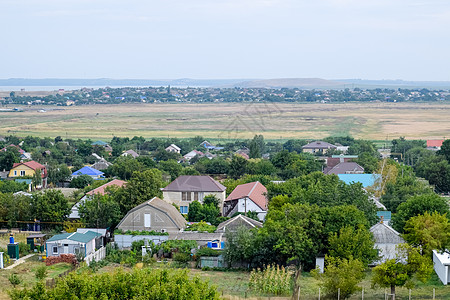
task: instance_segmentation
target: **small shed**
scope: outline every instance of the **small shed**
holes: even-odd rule
[[[396,258],[397,252],[396,246],[405,242],[398,232],[388,225],[381,220],[381,221],[370,228],[370,232],[373,234],[375,242],[375,247],[379,252],[380,259],[374,264],[380,264],[388,260]]]
[[[33,252],[35,248],[36,249],[40,252],[43,252],[45,249],[45,240],[46,234],[34,234],[27,236],[26,241],[27,239],[27,244],[30,245],[30,248]]]
[[[433,250],[433,261],[434,269],[439,278],[444,285],[448,284],[450,280],[450,255],[447,251],[442,253],[435,250]]]

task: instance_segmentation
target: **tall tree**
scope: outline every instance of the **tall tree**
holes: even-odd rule
[[[80,205],[79,210],[80,216],[82,221],[89,227],[108,228],[108,227],[113,228],[117,225],[120,220],[122,216],[120,210],[119,204],[112,199],[109,195],[100,195],[96,194],[87,199]]]

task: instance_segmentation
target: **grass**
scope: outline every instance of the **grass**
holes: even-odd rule
[[[7,270],[0,270],[0,299],[10,299],[7,295],[7,290],[13,288],[8,279],[9,275],[14,273],[18,275],[23,282],[16,288],[30,288],[38,281],[35,276],[35,272],[38,267],[45,265],[45,263],[39,260],[37,254],[13,269]],[[47,267],[48,273],[46,278],[56,278],[60,274],[72,268],[71,264],[63,263],[59,263],[54,265]]]
[[[447,135],[450,122],[448,115],[450,104],[422,103],[351,103],[329,104],[281,103],[272,104],[258,103],[221,103],[199,104],[138,104],[116,105],[97,105],[66,107],[25,107],[23,112],[0,112],[0,135],[16,134],[22,136],[30,135],[44,137],[90,138],[108,140],[115,136],[173,137],[185,138],[200,135],[208,139],[229,140],[250,138],[257,134],[263,134],[267,140],[284,140],[292,138],[322,138],[328,136],[350,135],[359,138],[378,140],[390,139],[402,136],[413,139],[441,138]],[[41,108],[47,109],[47,113],[38,113]]]

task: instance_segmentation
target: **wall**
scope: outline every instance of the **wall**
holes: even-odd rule
[[[24,165],[20,165],[15,168],[11,169],[9,175],[7,176],[12,177],[16,177],[29,176],[33,176],[35,172],[35,171],[28,167]],[[25,175],[20,175],[20,171],[25,171]],[[14,171],[17,171],[17,175],[14,175]]]
[[[151,231],[162,232],[163,229],[166,232],[179,232],[180,229],[168,215],[160,210],[153,207],[149,205],[147,205],[137,210],[130,212],[120,224],[117,228],[125,231],[129,230],[134,231],[138,230],[141,231]],[[150,214],[150,227],[146,227],[145,220],[145,214]]]
[[[47,242],[46,245],[47,253],[46,253],[48,257],[53,256],[58,256],[62,254],[75,254],[75,249],[78,248],[80,249],[81,253],[85,254],[85,250],[84,243],[77,242],[69,240],[59,240],[61,241]],[[54,254],[53,252],[53,248],[54,246],[58,247],[58,253]],[[64,244],[68,244],[68,250],[66,253],[64,250]],[[60,246],[57,244],[61,244]]]
[[[436,254],[436,250],[433,250],[433,259],[434,269],[439,278],[444,285],[447,285],[448,283],[448,278],[449,280],[448,274],[450,270],[449,270],[448,266],[444,265],[442,261],[439,258],[437,252]]]
[[[158,244],[162,243],[164,241],[168,240],[168,236],[163,236],[143,235],[134,236],[130,235],[120,235],[116,234],[115,236],[114,234],[114,242],[118,244],[119,249],[127,248],[131,248],[132,242],[137,241],[144,240],[153,241],[153,243]]]

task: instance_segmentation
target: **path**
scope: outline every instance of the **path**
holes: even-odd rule
[[[21,258],[20,258],[13,263],[13,264],[9,266],[4,268],[5,270],[8,269],[12,269],[18,265],[24,263],[26,260],[27,259],[35,255],[34,253],[27,255]]]

